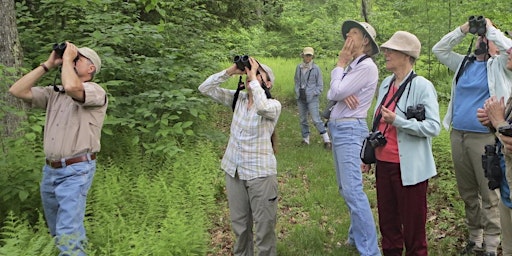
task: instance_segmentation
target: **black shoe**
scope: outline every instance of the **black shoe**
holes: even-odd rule
[[[331,150],[332,149],[332,145],[331,142],[324,142],[324,148],[327,150]]]
[[[466,245],[464,249],[460,251],[460,255],[484,255],[483,253],[484,251],[482,247],[477,247],[475,243],[475,242],[469,240]],[[491,253],[490,255],[492,255]]]

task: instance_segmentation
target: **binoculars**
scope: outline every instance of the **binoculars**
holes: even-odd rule
[[[59,44],[57,43],[53,45],[53,49],[56,53],[56,54],[62,58],[62,57],[67,45],[65,42]]]
[[[239,70],[244,71],[245,71],[245,67],[251,69],[251,65],[249,61],[249,56],[247,55],[238,55],[234,57],[233,61],[236,65]]]
[[[488,180],[488,189],[493,190],[500,187],[501,182],[502,178],[502,172],[500,163],[500,159],[496,151],[496,145],[485,145],[484,149],[485,153],[482,156],[482,166],[484,170],[484,175]]]
[[[480,36],[484,36],[486,32],[486,21],[484,16],[471,16],[468,18],[469,26],[470,26],[469,31],[472,34],[477,34]]]

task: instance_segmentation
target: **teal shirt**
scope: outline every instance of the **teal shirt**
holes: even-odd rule
[[[428,80],[421,76],[417,76],[412,80],[411,84],[407,86],[395,109],[396,117],[392,125],[396,127],[399,153],[402,184],[403,186],[414,185],[429,179],[437,174],[435,163],[432,151],[432,138],[440,134],[441,126],[439,112],[439,108],[436,91],[432,83]],[[415,119],[406,119],[405,113],[399,110],[406,110],[408,106],[416,106],[422,103],[425,107],[425,115],[426,119],[420,122]],[[389,87],[392,76],[389,76],[383,80],[379,89],[377,102],[381,102]],[[377,103],[374,114],[378,107]]]

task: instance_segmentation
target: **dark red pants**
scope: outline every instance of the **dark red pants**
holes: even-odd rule
[[[428,184],[428,180],[419,183],[411,186],[402,186],[400,163],[393,163],[377,161],[376,168],[377,200],[380,230],[382,237],[382,245],[383,255],[388,256],[402,256],[402,252],[405,244],[406,256],[424,256],[428,255],[427,249],[426,230],[427,200],[426,196]]]

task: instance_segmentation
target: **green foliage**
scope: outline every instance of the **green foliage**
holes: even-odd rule
[[[2,141],[4,147],[9,150],[4,150],[0,157],[0,186],[3,188],[0,191],[0,220],[4,218],[9,211],[17,215],[28,215],[29,220],[33,221],[37,220],[37,214],[31,210],[40,205],[39,188],[39,184],[41,169],[44,159],[44,155],[41,140],[42,142],[44,118],[41,112],[34,112],[29,112],[26,120],[22,122],[18,130],[18,134],[23,134],[23,136],[15,138],[3,138]],[[17,113],[13,109],[11,113]]]
[[[27,222],[11,212],[3,222],[3,226],[0,230],[1,235],[0,238],[0,256],[23,255],[57,255],[57,250],[53,240],[47,231],[42,214],[39,214],[38,225],[31,227]]]
[[[143,162],[138,166],[118,164],[108,164],[103,168],[98,168],[89,199],[87,228],[93,249],[97,251],[97,255],[204,255],[208,248],[208,229],[212,227],[209,215],[214,207],[215,195],[219,185],[219,178],[222,174],[218,169],[217,157],[207,144],[194,148],[189,147],[176,158],[155,164],[151,163],[151,159]],[[155,169],[151,172],[144,171],[148,169]]]
[[[293,73],[303,46],[313,46],[316,52],[315,61],[322,68],[325,84],[328,89],[330,72],[343,45],[340,28],[343,21],[349,19],[362,20],[360,1],[301,1],[297,0],[225,1],[188,0],[180,1],[47,0],[39,1],[18,0],[16,5],[18,30],[23,50],[23,69],[16,71],[26,73],[48,58],[53,43],[68,40],[78,45],[94,48],[102,58],[102,70],[94,79],[106,89],[109,97],[109,107],[103,131],[100,163],[87,208],[87,223],[91,255],[205,255],[208,250],[208,233],[212,220],[207,214],[220,215],[213,199],[223,199],[222,173],[218,171],[218,161],[227,140],[231,118],[231,110],[213,103],[197,93],[197,86],[210,74],[228,66],[235,54],[248,54],[271,66],[277,76],[272,95],[283,103],[283,115],[278,125],[280,188],[285,193],[281,206],[279,255],[351,255],[357,253],[339,244],[345,238],[349,217],[337,192],[332,169],[332,156],[323,152],[320,144],[309,149],[296,147],[295,140],[300,137],[293,88]],[[53,245],[35,211],[40,205],[37,185],[44,156],[41,143],[44,118],[41,112],[16,113],[28,119],[19,126],[20,138],[0,138],[4,154],[0,155],[0,220],[6,228],[2,229],[0,255],[55,255]],[[511,30],[512,18],[508,13],[512,6],[511,1],[405,1],[369,1],[368,18],[377,31],[377,44],[383,44],[397,29],[415,33],[422,42],[422,54],[414,69],[435,84],[442,107],[449,99],[452,74],[432,55],[431,48],[442,36],[464,22],[469,15],[485,15],[503,30]],[[433,255],[449,254],[461,236],[463,207],[455,189],[447,133],[443,132],[434,142],[435,156],[440,175],[430,182],[429,205],[434,206],[429,213],[429,244],[438,245]],[[39,85],[50,85],[59,74],[56,69],[39,80]],[[375,198],[372,175],[365,175],[365,186],[370,198]],[[17,111],[0,101],[0,118]],[[381,55],[376,57],[381,79],[388,75]],[[465,54],[470,36],[454,50]],[[237,79],[232,79],[225,86],[235,88]],[[229,231],[224,233],[223,239],[231,239]],[[480,6],[496,6],[500,8],[476,8]],[[26,245],[35,238],[35,246]]]

